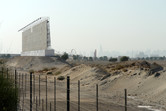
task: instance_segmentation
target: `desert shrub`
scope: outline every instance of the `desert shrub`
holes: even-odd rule
[[[129,71],[127,69],[123,69],[124,73],[125,72]]]
[[[56,79],[60,80],[64,80],[66,78],[64,76],[60,76]]]
[[[124,66],[119,64],[115,66],[112,70],[120,70],[124,68]]]
[[[118,70],[123,69],[125,67],[122,65],[117,65],[116,68]]]
[[[48,74],[52,74],[52,72],[50,71],[48,72],[46,73]]]
[[[129,59],[130,58],[126,56],[122,56],[120,59],[120,61],[128,61]]]
[[[0,60],[0,64],[3,64],[3,62],[4,61]]]
[[[10,80],[8,77],[8,79],[4,77],[0,74],[0,111],[16,111],[17,106],[18,102],[18,89],[16,88],[15,87],[13,83],[13,80]]]
[[[62,72],[58,71],[54,74],[57,75],[62,74],[60,73]]]

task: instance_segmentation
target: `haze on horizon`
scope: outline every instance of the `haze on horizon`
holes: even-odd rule
[[[69,52],[74,48],[78,54],[83,54],[87,55],[96,49],[99,50],[101,45],[103,50],[110,52],[115,51],[124,53],[125,52],[134,50],[135,51],[158,50],[166,50],[166,43],[165,45],[166,37],[166,1],[164,0],[69,0],[31,0],[1,0],[0,7],[0,53],[21,53],[22,36],[20,31],[19,33],[18,30],[36,19],[40,17],[47,16],[50,18],[51,37],[52,47],[54,49],[58,52]]]

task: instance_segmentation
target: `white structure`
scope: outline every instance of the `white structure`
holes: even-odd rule
[[[118,56],[117,58],[117,62],[120,62],[120,60],[122,56]]]
[[[97,58],[97,50],[95,48],[94,55],[94,60],[98,59]]]
[[[39,18],[26,26],[19,30],[20,31],[22,30],[23,31],[22,34],[22,51],[21,56],[54,56],[54,50],[52,49],[51,48],[50,30],[49,18],[43,17],[43,18],[41,17]]]

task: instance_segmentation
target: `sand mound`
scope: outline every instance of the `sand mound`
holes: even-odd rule
[[[55,57],[15,57],[13,58],[8,60],[6,64],[6,65],[10,67],[14,67],[18,69],[27,70],[33,69],[34,70],[43,70],[41,69],[46,68],[61,67],[65,67],[63,66],[68,65],[64,62],[59,60]]]
[[[8,66],[11,66],[25,69],[29,69],[34,68],[32,69],[38,70],[46,67],[51,69],[43,73],[45,73],[49,76],[49,81],[53,81],[54,77],[54,75],[57,79],[60,75],[65,77],[70,76],[71,81],[71,85],[77,85],[78,80],[80,80],[81,84],[81,88],[88,90],[93,92],[96,85],[97,83],[99,86],[99,90],[100,94],[102,93],[106,95],[109,94],[112,99],[117,103],[121,102],[117,99],[123,95],[124,95],[124,88],[128,89],[128,96],[132,97],[133,96],[142,103],[146,104],[150,104],[156,102],[155,105],[166,105],[166,97],[166,84],[165,86],[166,72],[162,66],[156,63],[152,63],[145,61],[131,61],[109,64],[105,65],[101,64],[89,64],[91,65],[85,64],[78,64],[72,67],[71,67],[67,64],[53,57],[15,57],[17,58],[10,59],[7,63]],[[49,75],[48,74],[46,73],[51,72]],[[50,68],[53,67],[52,69]]]

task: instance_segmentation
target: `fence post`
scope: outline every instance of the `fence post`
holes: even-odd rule
[[[15,88],[17,88],[17,71],[15,69]]]
[[[54,76],[54,111],[56,111],[56,78]]]
[[[30,74],[30,111],[32,111],[32,71]]]
[[[24,75],[23,73],[22,75],[22,94],[24,94],[23,91],[24,93],[23,85],[24,81],[23,83]]]
[[[42,111],[44,111],[44,100],[42,98]]]
[[[125,89],[125,111],[127,111],[127,89]]]
[[[96,111],[98,111],[98,84],[96,84]]]
[[[25,74],[25,98],[26,96],[26,90],[27,78],[27,74]]]
[[[37,107],[38,109],[37,99],[37,95],[36,97],[36,111],[38,111],[38,110]]]
[[[50,111],[51,111],[51,101],[50,103]]]
[[[39,76],[39,107],[40,105],[40,74]]]
[[[33,75],[33,88],[34,86],[33,90],[34,98],[34,103],[35,101],[35,75]]]
[[[78,79],[78,111],[80,111],[80,81]]]
[[[47,111],[47,75],[46,77],[46,111]]]
[[[19,74],[19,92],[20,90],[20,72]]]
[[[17,72],[15,68],[15,96],[17,96],[17,92],[16,94],[17,90]],[[17,106],[16,107],[16,111],[17,111]],[[16,104],[17,105],[17,101]]]
[[[23,95],[23,109],[22,107],[23,111],[24,111],[24,93]]]
[[[71,77],[67,76],[67,111],[70,111],[70,78]]]
[[[4,76],[3,73],[3,66],[2,69],[2,78]]]
[[[8,79],[8,67],[7,69],[7,81]]]

